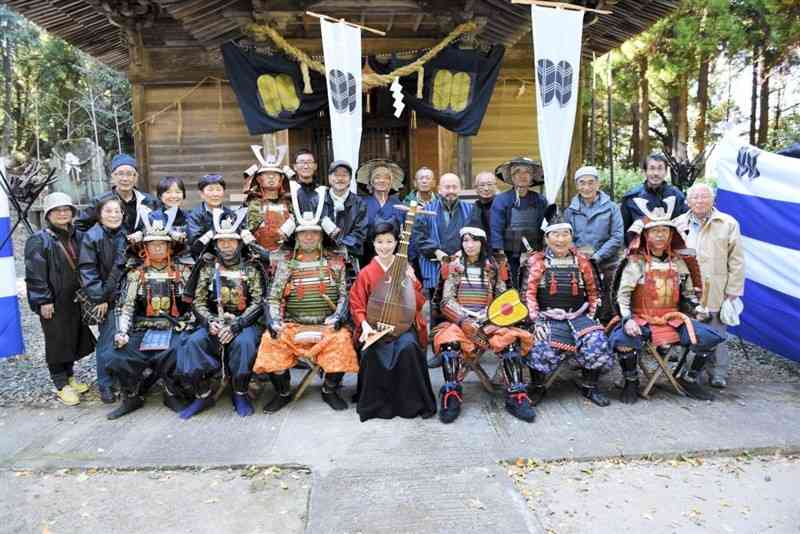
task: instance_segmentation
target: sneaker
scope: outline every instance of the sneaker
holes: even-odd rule
[[[62,389],[58,390],[57,396],[61,401],[64,404],[68,406],[74,406],[80,404],[80,398],[78,392],[69,385],[65,385]]]
[[[68,385],[79,394],[84,394],[89,390],[89,386],[86,384],[80,383],[76,380],[74,376],[70,376],[68,380]]]

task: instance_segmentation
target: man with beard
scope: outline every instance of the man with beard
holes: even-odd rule
[[[179,414],[182,419],[187,419],[214,404],[210,379],[221,370],[223,379],[231,377],[234,410],[242,417],[252,415],[253,409],[248,393],[252,366],[263,327],[259,322],[263,314],[262,298],[264,289],[263,273],[257,262],[246,258],[242,238],[238,230],[246,215],[246,208],[241,208],[236,214],[236,221],[229,217],[223,220],[221,209],[213,213],[214,236],[214,258],[200,270],[194,301],[194,312],[201,326],[191,334],[179,353],[177,377],[194,392],[195,400]]]
[[[358,364],[350,330],[343,327],[348,305],[348,294],[345,265],[342,257],[325,251],[322,244],[322,230],[313,214],[307,211],[297,225],[294,252],[290,260],[279,265],[272,281],[267,299],[269,316],[268,330],[262,338],[253,370],[257,374],[268,373],[276,391],[274,398],[264,407],[264,413],[275,413],[291,401],[289,370],[296,365],[300,357],[308,357],[321,367],[325,374],[321,397],[333,410],[344,410],[348,405],[338,392],[345,372],[358,372]]]
[[[129,270],[121,291],[121,303],[114,343],[115,348],[108,365],[108,371],[122,392],[120,405],[107,415],[107,419],[117,419],[143,406],[147,387],[144,373],[148,368],[152,370],[154,379],[161,378],[164,383],[164,404],[177,413],[185,407],[185,402],[174,379],[177,347],[182,343],[182,330],[188,319],[189,308],[180,299],[190,266],[174,261],[178,245],[170,233],[176,211],[172,211],[172,218],[165,223],[160,219],[150,222],[148,213],[140,214],[144,227],[143,240],[133,248],[144,260],[141,264]]]
[[[662,154],[654,153],[648,156],[644,165],[645,181],[629,191],[623,196],[620,202],[620,210],[622,215],[624,228],[626,246],[629,241],[629,229],[634,222],[644,216],[648,212],[658,208],[668,211],[668,202],[672,202],[673,209],[671,215],[674,218],[684,213],[688,210],[683,193],[676,187],[666,182],[666,178],[668,171],[667,160]],[[674,197],[674,201],[668,200]]]
[[[153,210],[160,208],[160,202],[151,194],[136,189],[139,175],[136,160],[130,155],[121,153],[113,157],[111,165],[111,180],[113,184],[111,191],[104,193],[93,200],[89,204],[75,221],[75,225],[78,230],[87,231],[98,221],[99,217],[96,207],[110,197],[119,198],[123,213],[123,220],[122,227],[126,235],[133,233],[139,224],[139,209],[142,205]]]
[[[671,220],[670,211],[657,208],[632,225],[628,258],[621,273],[617,298],[619,307],[620,323],[609,336],[609,345],[617,353],[625,381],[621,397],[623,403],[633,403],[638,400],[639,388],[637,361],[644,341],[651,343],[661,353],[665,355],[673,343],[692,348],[694,356],[691,367],[678,378],[678,382],[690,397],[702,400],[713,400],[713,396],[698,383],[697,378],[717,345],[725,338],[705,324],[679,313],[679,307],[695,314],[696,319],[705,320],[709,317],[708,310],[699,304],[689,264],[695,264],[693,270],[700,272],[694,258],[681,256],[678,252],[685,249],[685,242]],[[673,208],[671,199],[667,207]]]

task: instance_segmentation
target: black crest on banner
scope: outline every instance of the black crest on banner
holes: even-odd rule
[[[737,168],[736,173],[737,177],[753,180],[759,177],[760,173],[757,166],[759,153],[761,152],[757,149],[749,146],[740,147],[737,157]]]
[[[335,111],[339,113],[347,113],[352,114],[355,110],[357,102],[357,87],[356,80],[353,74],[349,72],[343,72],[337,69],[330,69],[328,73],[329,90]]]

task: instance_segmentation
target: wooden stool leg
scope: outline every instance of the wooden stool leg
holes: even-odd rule
[[[495,390],[490,378],[479,362],[477,357],[471,361],[467,361],[467,366],[465,372],[465,378],[469,371],[473,371],[477,375],[482,386],[487,392],[493,394]]]
[[[662,373],[666,376],[670,383],[678,394],[685,396],[685,392],[677,381],[664,358],[663,359],[656,349],[656,348],[651,345],[648,350],[650,354],[656,361],[659,367],[654,374],[654,379],[650,379],[654,386],[655,378]],[[652,384],[648,386],[652,389]]]
[[[303,359],[308,363],[310,367],[309,371],[305,374],[302,380],[293,396],[293,402],[295,402],[299,399],[310,384],[313,379],[315,374],[318,373],[320,368],[318,364],[317,364],[312,361]],[[324,372],[323,374],[323,380],[324,378]]]
[[[564,358],[554,371],[550,374],[546,381],[544,385],[545,389],[550,389],[553,384],[558,377],[562,369],[568,358]]]

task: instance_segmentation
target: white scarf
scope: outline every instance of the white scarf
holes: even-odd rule
[[[347,199],[350,191],[345,191],[344,196],[341,197],[337,196],[335,192],[331,189],[330,191],[330,195],[333,202],[334,209],[334,213],[337,214],[340,212],[345,210],[345,202]]]

